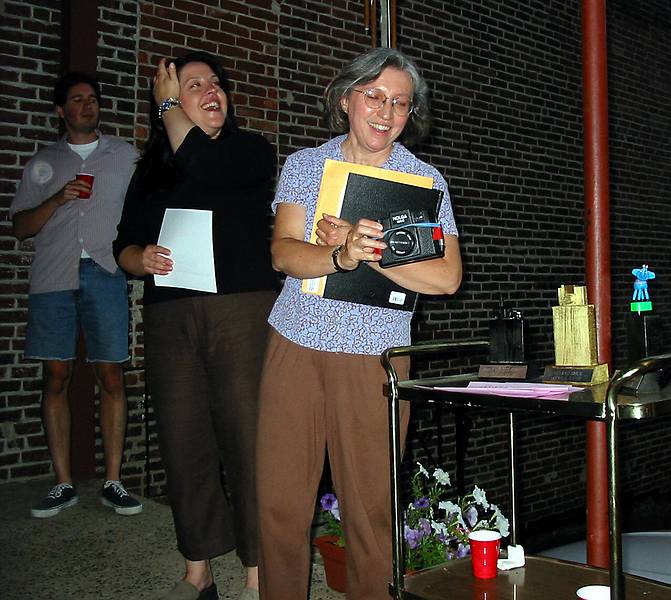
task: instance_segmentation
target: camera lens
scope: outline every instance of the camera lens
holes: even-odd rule
[[[392,232],[388,240],[388,245],[392,253],[398,256],[409,256],[413,251],[416,244],[415,236],[406,229],[401,229]]]

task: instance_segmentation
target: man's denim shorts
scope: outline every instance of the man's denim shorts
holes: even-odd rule
[[[25,358],[67,361],[76,359],[80,325],[84,332],[88,362],[101,362],[120,363],[128,360],[128,300],[126,276],[120,268],[113,275],[90,259],[81,259],[79,266],[79,289],[29,295]]]

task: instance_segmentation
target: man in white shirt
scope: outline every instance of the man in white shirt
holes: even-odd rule
[[[127,515],[140,513],[143,505],[127,493],[119,480],[127,417],[127,404],[124,387],[122,365],[128,358],[128,304],[126,278],[113,259],[112,249],[127,187],[134,169],[138,151],[120,138],[102,135],[98,129],[100,114],[100,88],[97,79],[83,73],[69,73],[60,78],[53,89],[55,110],[65,125],[66,135],[56,143],[42,149],[28,162],[10,209],[15,236],[20,240],[33,237],[35,252],[31,267],[25,357],[42,361],[44,378],[42,409],[43,422],[57,482],[47,496],[31,509],[32,517],[52,517],[80,500],[72,480],[70,455],[71,425],[68,392],[81,327],[85,335],[88,362],[92,362],[100,393],[100,419],[105,459],[105,482],[101,491],[101,502],[119,514]],[[76,178],[81,172],[94,176],[84,179]]]

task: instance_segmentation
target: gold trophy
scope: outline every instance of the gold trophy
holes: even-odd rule
[[[595,385],[609,381],[608,364],[598,362],[595,310],[594,305],[587,304],[587,294],[585,286],[562,285],[558,290],[559,306],[553,306],[553,317],[555,364],[546,366],[542,380],[546,382],[579,384],[584,385]]]

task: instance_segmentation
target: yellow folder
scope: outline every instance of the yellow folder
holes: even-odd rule
[[[317,223],[324,213],[339,217],[341,213],[343,200],[349,174],[352,173],[425,188],[433,188],[433,177],[425,176],[341,161],[326,159],[319,191],[315,215],[310,238],[310,243],[317,243]],[[318,278],[304,279],[301,288],[302,292],[323,296],[327,275]]]

